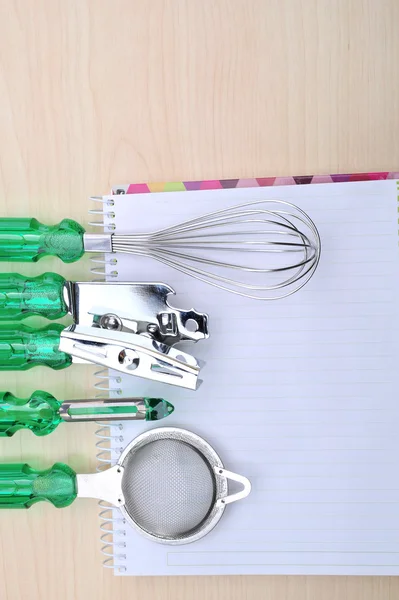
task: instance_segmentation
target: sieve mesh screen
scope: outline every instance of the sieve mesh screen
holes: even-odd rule
[[[125,500],[125,509],[132,520],[141,528],[151,535],[166,539],[177,540],[201,527],[214,507],[216,491],[215,477],[207,458],[190,444],[180,439],[165,438],[156,439],[131,450],[126,456],[123,462],[124,472],[122,482],[122,490]]]

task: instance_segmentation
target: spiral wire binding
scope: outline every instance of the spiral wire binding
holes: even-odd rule
[[[100,510],[99,515],[101,521],[100,528],[101,534],[100,539],[102,552],[104,556],[103,567],[122,573],[126,572],[126,544],[123,539],[126,535],[126,522],[121,513],[106,501],[99,501]],[[103,422],[97,421],[99,427],[96,431],[97,471],[101,471],[112,466],[117,462],[113,457],[114,453],[119,455],[124,448],[123,423]],[[96,398],[110,397],[110,394],[122,395],[122,390],[119,385],[122,381],[120,376],[110,374],[107,368],[95,372],[94,377],[98,379],[94,386],[98,392]],[[104,218],[115,219],[115,213],[109,209],[113,207],[115,201],[92,196],[91,200],[102,204],[101,208],[88,210],[90,215],[103,217],[100,221],[90,221],[89,224],[94,227],[101,227],[105,230],[112,231],[116,228],[113,223],[109,225],[104,222]],[[117,270],[113,269],[107,273],[106,266],[117,267],[117,258],[104,256],[89,259],[94,266],[90,269],[91,274],[102,277],[93,281],[104,281],[106,275],[114,278],[118,276]]]
[[[101,500],[98,504],[100,509],[99,515],[101,523],[100,528],[101,533],[100,537],[101,547],[101,551],[104,555],[103,566],[106,568],[116,570],[120,573],[126,572],[125,562],[127,557],[125,552],[126,544],[123,538],[126,536],[126,522],[121,513],[114,507],[105,501]],[[116,459],[112,458],[111,444],[114,452],[120,454],[124,447],[123,424],[109,422],[105,423],[97,422],[99,426],[95,433],[97,440],[96,444],[98,465],[96,471],[101,471],[112,466],[116,463]]]

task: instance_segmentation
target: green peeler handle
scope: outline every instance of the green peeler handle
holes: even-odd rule
[[[69,506],[77,496],[77,482],[76,473],[68,466],[62,463],[56,463],[49,469],[41,471],[34,470],[28,464],[18,463],[0,465],[0,508],[28,508],[38,501],[48,501],[58,508]]]
[[[50,394],[46,392],[38,390],[33,393],[28,399],[22,399],[15,396],[9,392],[0,392],[0,437],[11,437],[17,431],[23,429],[28,429],[38,436],[46,435],[54,431],[62,419],[59,413],[61,403]]]
[[[79,259],[84,254],[84,246],[83,237],[85,230],[75,221],[68,219],[64,219],[58,225],[50,226],[43,225],[35,219],[25,218],[0,218],[0,261],[36,262],[40,258],[44,256],[56,256],[66,263],[70,263]]]
[[[29,369],[37,365],[48,366],[54,369],[61,369],[69,366],[72,362],[71,356],[59,350],[60,335],[64,327],[60,324],[52,324],[42,329],[35,329],[22,325],[16,326],[8,325],[0,325],[0,371],[15,370],[24,370]]]
[[[45,317],[49,319],[56,319],[64,317],[68,313],[68,309],[63,296],[63,292],[65,281],[63,277],[54,273],[44,273],[43,275],[33,278],[25,277],[15,273],[0,273],[0,321],[20,320],[30,315],[36,315]]]

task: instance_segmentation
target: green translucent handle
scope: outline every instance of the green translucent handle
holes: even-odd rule
[[[45,317],[49,319],[56,319],[61,318],[67,314],[68,310],[63,297],[63,289],[65,282],[64,278],[54,273],[45,273],[40,276],[32,278],[25,277],[15,273],[0,273],[0,321],[20,320],[30,315],[36,315]]]
[[[64,327],[60,324],[53,324],[38,330],[22,325],[17,326],[5,325],[0,325],[0,371],[15,370],[24,370],[29,369],[37,365],[48,366],[54,369],[61,369],[69,366],[72,362],[71,356],[59,350],[60,334]]]
[[[18,398],[9,392],[0,392],[0,437],[10,437],[17,431],[23,429],[28,429],[38,436],[46,435],[54,431],[62,419],[59,414],[61,403],[50,394],[46,392],[37,390],[27,399]]]
[[[60,508],[70,505],[77,498],[77,484],[76,473],[68,466],[62,463],[56,463],[49,469],[38,472],[25,463],[0,465],[0,508],[28,508],[35,503],[43,500],[51,502],[55,507]]]
[[[83,235],[85,231],[77,222],[69,219],[64,219],[58,225],[50,226],[43,225],[35,219],[15,218],[1,218],[0,223],[0,261],[36,262],[40,258],[47,255],[56,256],[66,263],[70,263],[79,259],[84,253]]]

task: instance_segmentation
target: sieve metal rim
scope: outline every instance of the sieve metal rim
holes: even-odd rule
[[[147,538],[158,543],[172,545],[181,545],[191,543],[203,537],[207,534],[214,528],[221,518],[224,512],[226,504],[217,501],[222,500],[228,496],[228,487],[227,478],[223,475],[218,474],[217,470],[224,470],[223,462],[212,446],[208,442],[198,435],[192,432],[182,428],[172,427],[161,427],[148,430],[135,438],[126,446],[117,463],[120,468],[124,469],[124,462],[129,453],[133,450],[138,449],[154,440],[165,439],[175,439],[186,443],[191,446],[202,455],[203,459],[207,461],[213,475],[215,484],[215,499],[214,504],[209,513],[201,525],[192,532],[178,538],[165,538],[159,537],[148,532],[132,519],[125,506],[124,502],[119,504],[119,508],[127,522],[142,535]]]

